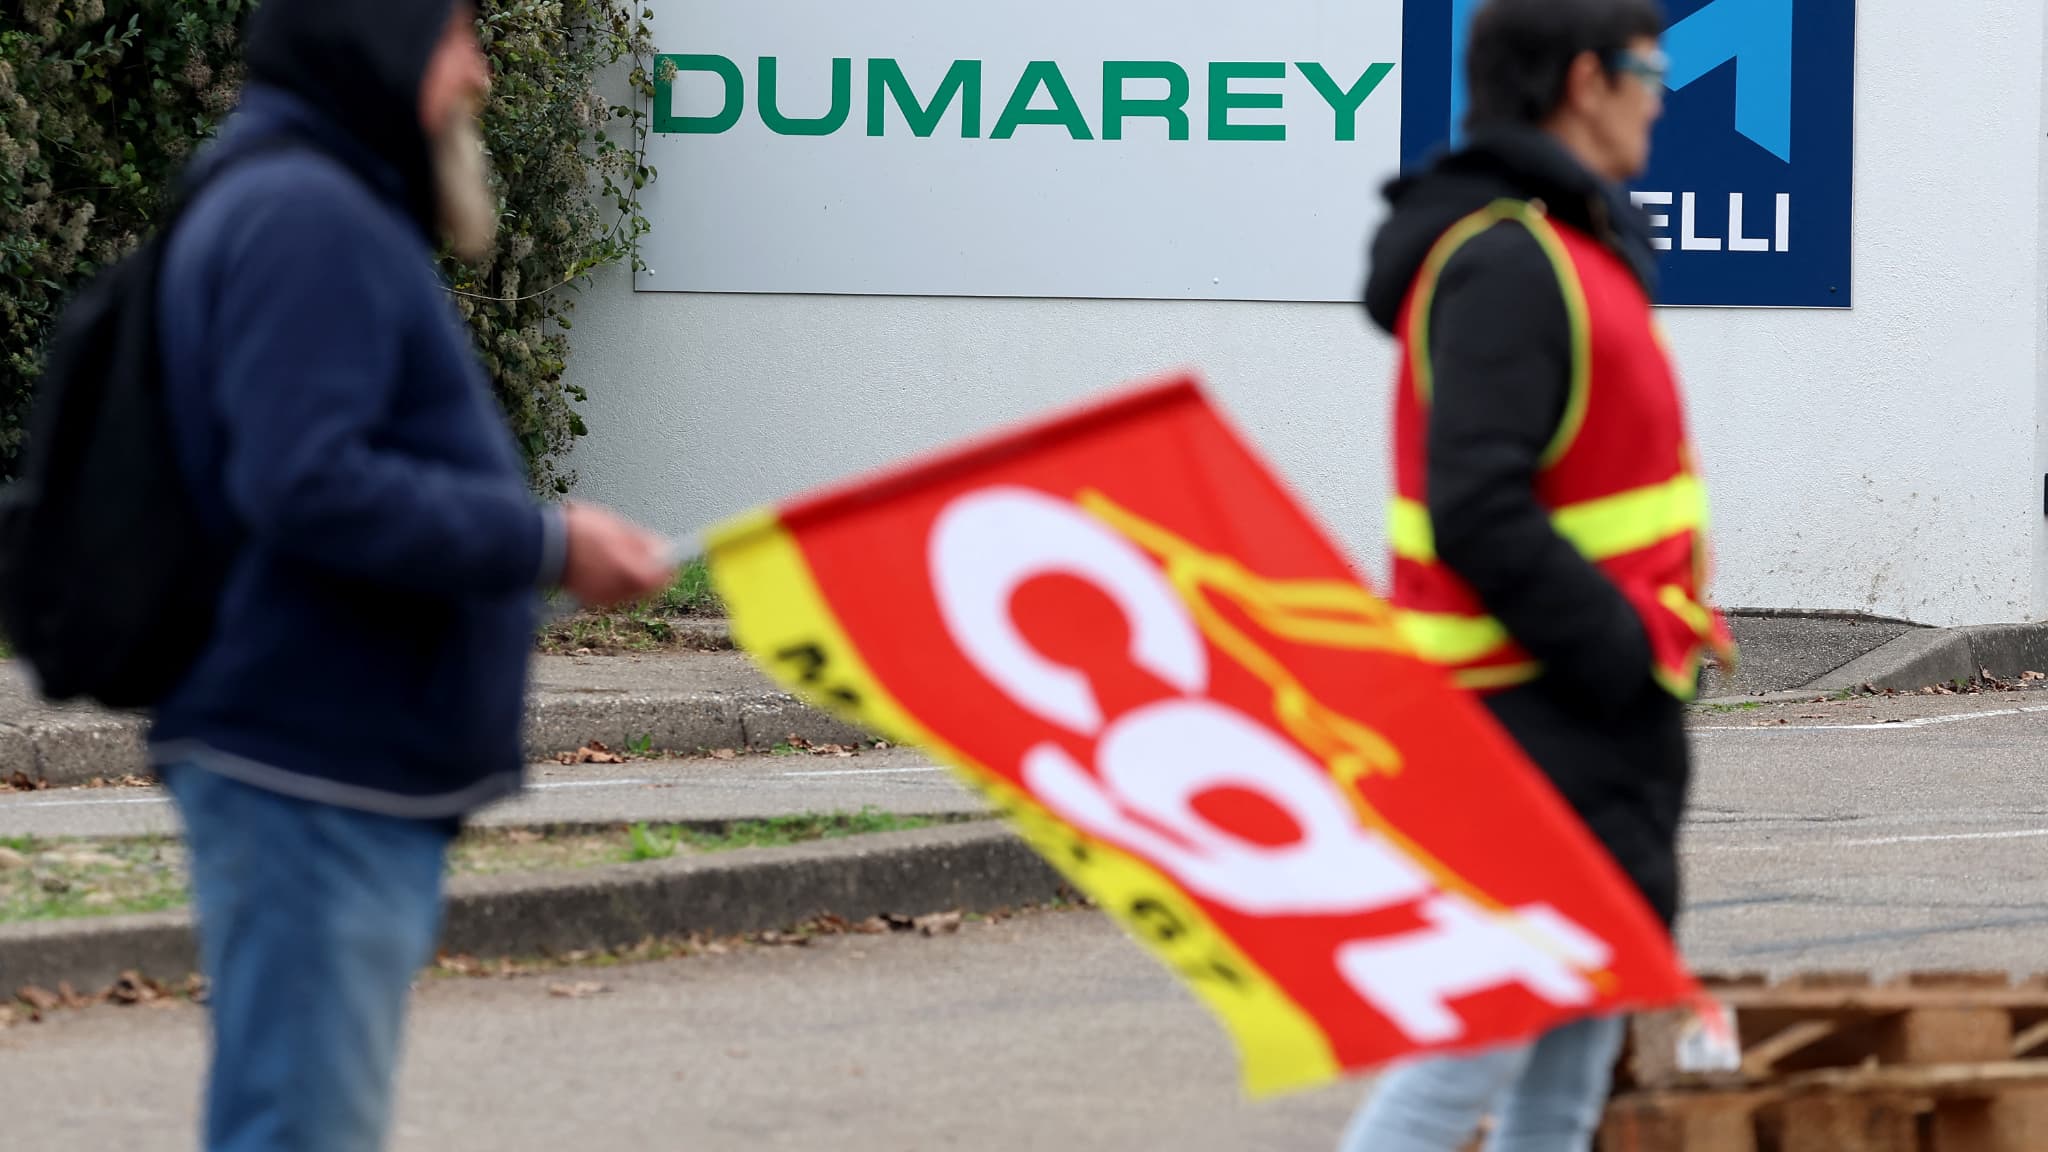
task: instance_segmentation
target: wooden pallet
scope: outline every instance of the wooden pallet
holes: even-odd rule
[[[1835,1069],[1796,1074],[1772,1086],[1742,1089],[1682,1089],[1628,1093],[1611,1102],[1600,1139],[1600,1152],[2041,1152],[2048,1147],[2048,1062],[2032,1061],[1997,1064]]]
[[[1861,974],[1817,974],[1771,984],[1758,977],[1707,980],[1709,991],[1735,1011],[1743,1058],[1740,1073],[1712,1075],[1688,1073],[1675,1066],[1676,1039],[1688,1013],[1646,1015],[1633,1023],[1628,1051],[1618,1072],[1618,1088],[1726,1087],[1762,1083],[1787,1074],[1833,1068],[1998,1063],[2048,1056],[2048,978],[2015,982],[2003,973],[1918,973],[1882,985]]]
[[[1647,1015],[1634,1022],[1600,1144],[1603,1152],[2048,1152],[2048,1058],[2048,1009],[2048,980],[2012,981],[2005,973],[1917,974],[1880,985],[1864,974],[1814,974],[1773,984],[1757,976],[1708,980],[1713,995],[1734,1010],[1742,1054],[1740,1071],[1710,1075],[1679,1069],[1675,1047],[1686,1014]]]

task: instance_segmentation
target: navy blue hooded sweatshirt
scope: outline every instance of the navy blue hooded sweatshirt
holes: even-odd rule
[[[181,462],[202,514],[234,554],[213,637],[187,678],[158,708],[152,740],[157,764],[195,764],[286,795],[405,817],[450,818],[516,790],[522,778],[521,720],[540,586],[558,576],[563,559],[562,519],[529,496],[523,462],[434,263],[432,174],[416,108],[423,68],[452,8],[448,0],[268,0],[248,29],[251,83],[218,141],[196,159],[196,175],[220,169],[175,228],[160,287],[168,392]]]

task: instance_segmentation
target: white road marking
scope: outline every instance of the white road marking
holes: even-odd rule
[[[40,799],[0,800],[0,811],[33,809],[37,810],[76,807],[167,805],[171,803],[168,797],[158,794],[142,797],[75,799]],[[651,778],[628,778],[575,781],[550,781],[527,784],[525,792],[545,792],[563,790],[598,790],[636,788],[665,784],[687,787],[692,781],[687,779],[663,780]],[[774,774],[776,779],[816,779],[846,777],[943,773],[949,770],[941,767],[905,767],[899,768],[785,773]],[[735,781],[722,780],[715,782],[721,786],[731,786]]]
[[[140,798],[116,798],[80,800],[30,800],[9,802],[3,807],[19,809],[38,809],[91,806],[146,805],[169,804],[168,797],[144,797]]]
[[[1957,714],[1920,717],[1891,722],[1827,725],[1764,724],[1745,726],[1703,726],[1690,728],[1694,732],[1769,732],[1802,731],[1813,732],[1902,731],[1988,719],[2048,713],[2048,706],[2031,706]]]
[[[950,770],[942,767],[906,767],[902,768],[853,770],[788,773],[778,774],[784,779],[807,779],[841,777],[892,775],[946,773]]]
[[[1706,853],[1765,853],[1790,851],[1803,848],[1848,849],[1917,844],[1981,841],[2000,841],[2048,838],[2048,828],[1994,832],[1908,835],[1846,840],[1816,840],[1796,843],[1702,846],[1691,850]]]

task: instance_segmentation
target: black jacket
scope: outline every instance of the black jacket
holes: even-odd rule
[[[1433,306],[1430,333],[1434,389],[1428,432],[1427,504],[1441,562],[1471,587],[1486,608],[1545,669],[1538,681],[1485,699],[1488,708],[1547,775],[1669,925],[1675,918],[1679,885],[1675,843],[1691,776],[1683,705],[1654,682],[1649,644],[1636,612],[1604,574],[1555,531],[1535,492],[1535,478],[1567,405],[1571,364],[1570,333],[1562,294],[1549,259],[1525,228],[1504,223],[1467,243],[1444,270]],[[1365,305],[1375,323],[1390,333],[1427,254],[1449,226],[1498,199],[1541,200],[1553,218],[1605,241],[1649,288],[1655,263],[1643,215],[1542,132],[1508,129],[1477,134],[1466,148],[1387,188],[1392,213],[1374,241]]]

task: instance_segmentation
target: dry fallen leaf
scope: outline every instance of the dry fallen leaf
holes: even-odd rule
[[[613,765],[626,763],[625,758],[610,751],[606,745],[599,741],[593,741],[572,753],[565,753],[557,758],[559,762],[565,765],[598,764],[608,764]]]
[[[539,842],[544,838],[541,832],[531,829],[515,828],[508,831],[506,835],[509,842],[514,844],[527,845]]]
[[[151,1003],[166,999],[167,992],[161,983],[144,977],[134,970],[123,973],[106,995],[110,1002],[121,1005],[130,1005]]]
[[[610,992],[606,985],[585,981],[568,984],[553,984],[548,987],[549,995],[556,998],[573,999],[582,999]]]
[[[852,931],[860,934],[873,935],[887,934],[892,930],[889,922],[879,917],[871,917],[853,926]]]
[[[964,916],[958,910],[921,917],[916,920],[916,927],[926,938],[960,931]]]
[[[38,1015],[54,1010],[60,1006],[62,1002],[58,995],[40,987],[31,985],[20,988],[16,994],[17,999],[26,1004]]]
[[[15,791],[29,792],[47,790],[50,786],[48,781],[43,779],[32,779],[25,772],[15,771],[7,780],[8,787]]]
[[[19,1022],[19,1012],[13,1005],[0,1005],[0,1031],[4,1031]]]
[[[725,761],[729,761],[737,759],[738,754],[735,749],[727,748],[714,749],[710,753],[710,757],[717,760]]]

